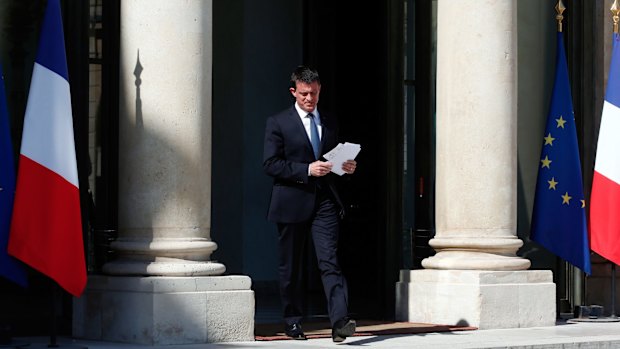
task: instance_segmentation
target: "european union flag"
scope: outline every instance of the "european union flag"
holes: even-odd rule
[[[9,125],[9,118],[1,65],[0,67],[0,274],[10,280],[20,285],[25,287],[27,283],[27,276],[24,266],[17,260],[8,254],[7,249],[16,183],[15,164]]]
[[[539,168],[532,221],[531,238],[553,253],[589,274],[591,273],[590,255],[581,169],[576,128],[571,96],[562,32],[557,32],[556,70],[551,102],[544,135]]]

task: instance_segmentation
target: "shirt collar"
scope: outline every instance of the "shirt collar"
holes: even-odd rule
[[[294,105],[297,112],[302,120],[308,115],[308,112],[304,111],[306,110],[301,109],[297,103],[294,104]],[[315,108],[313,112],[312,110],[312,114],[314,115],[315,123],[316,121],[319,125],[320,123],[320,115],[318,109],[319,108]]]

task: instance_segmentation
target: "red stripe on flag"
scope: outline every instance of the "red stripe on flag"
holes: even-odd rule
[[[17,184],[8,250],[10,254],[56,281],[64,289],[75,296],[80,296],[86,284],[86,273],[79,198],[79,189],[54,172],[22,155],[20,158]]]
[[[593,178],[592,190],[590,206],[590,235],[591,249],[605,258],[612,261],[616,264],[620,264],[620,185],[601,174],[595,171]]]

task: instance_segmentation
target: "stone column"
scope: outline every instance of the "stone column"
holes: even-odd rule
[[[211,253],[218,247],[210,238],[211,188],[211,83],[212,74],[211,33],[211,2],[193,1],[178,3],[174,1],[148,1],[130,0],[121,2],[121,29],[119,123],[119,237],[112,245],[120,258],[103,266],[104,273],[116,275],[221,275],[225,270],[224,264],[209,262]]]
[[[498,0],[489,2],[439,1],[438,14],[436,176],[436,237],[429,242],[438,254],[423,261],[424,268],[442,269],[507,270],[524,270],[530,267],[529,260],[516,257],[516,250],[522,246],[522,241],[516,237],[517,194],[517,72],[516,1]]]
[[[529,260],[515,256],[522,243],[516,236],[517,192],[517,9],[515,0],[474,1],[460,0],[438,0],[436,189],[436,236],[429,242],[437,253],[421,263],[428,270],[401,271],[401,280],[397,285],[397,316],[403,320],[450,324],[467,324],[481,328],[496,328],[552,325],[555,321],[555,289],[550,271],[524,271],[530,267]]]
[[[225,265],[210,260],[210,256],[217,246],[210,238],[211,216],[211,172],[212,0],[171,1],[167,0],[122,0],[121,5],[121,26],[119,122],[119,224],[118,239],[111,244],[119,257],[103,266],[103,272],[110,276],[91,276],[84,296],[77,300],[74,309],[74,335],[79,337],[146,344],[180,344],[242,340],[253,340],[254,299],[250,279],[245,276],[216,276],[225,273]]]

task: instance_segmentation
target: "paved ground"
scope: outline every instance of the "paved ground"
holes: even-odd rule
[[[294,349],[329,348],[372,348],[407,349],[413,348],[446,349],[495,348],[543,349],[561,348],[566,349],[605,349],[620,348],[620,322],[598,322],[569,324],[563,323],[553,327],[545,327],[521,329],[489,330],[465,331],[411,335],[360,337],[353,337],[340,344],[332,343],[331,339],[316,339],[304,341],[242,342],[192,345],[146,346],[114,343],[73,340],[69,338],[58,338],[58,348],[71,349],[85,348],[98,349],[209,349],[250,349],[259,348]],[[49,338],[15,338],[15,344],[23,344],[22,348],[48,348]]]

